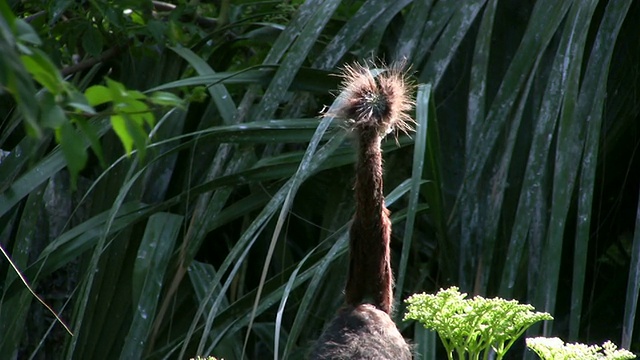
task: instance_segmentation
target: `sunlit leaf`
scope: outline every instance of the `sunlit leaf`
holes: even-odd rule
[[[127,124],[128,119],[121,115],[114,115],[110,117],[110,119],[113,129],[118,136],[124,148],[127,155],[129,156],[133,148],[134,141],[132,136],[129,131],[129,127]]]
[[[109,102],[114,101],[110,91],[107,87],[100,85],[94,85],[89,88],[85,91],[85,95],[88,102],[90,106],[95,106],[103,104]]]
[[[184,101],[179,97],[172,93],[166,92],[154,92],[149,99],[153,103],[159,105],[167,106],[182,107],[184,106]]]

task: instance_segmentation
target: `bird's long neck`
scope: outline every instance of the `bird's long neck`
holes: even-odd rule
[[[349,273],[345,290],[346,302],[350,305],[355,306],[364,302],[370,302],[385,312],[390,313],[392,308],[392,291],[393,281],[390,262],[390,251],[389,247],[391,228],[389,213],[384,204],[382,158],[380,144],[382,139],[374,129],[358,129],[358,157],[356,169],[355,196],[356,209],[350,232],[350,258]]]

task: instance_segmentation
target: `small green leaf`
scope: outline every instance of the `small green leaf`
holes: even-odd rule
[[[147,135],[139,121],[131,121],[129,116],[125,116],[126,121],[125,124],[129,134],[130,135],[137,150],[141,159],[145,157],[146,151],[146,145]],[[138,117],[145,117],[143,116],[135,116]]]
[[[126,95],[129,99],[130,98],[138,100],[142,100],[147,98],[146,95],[139,91],[135,90],[128,90],[126,91]]]
[[[133,139],[129,133],[128,128],[127,130],[126,120],[123,116],[119,115],[114,115],[110,117],[112,127],[122,143],[126,153],[129,157],[133,148]]]
[[[146,143],[147,135],[143,129],[142,122],[143,116],[139,115],[132,115],[124,113],[119,115],[113,115],[111,118],[112,127],[120,139],[128,156],[130,156],[133,149],[134,145],[139,152],[142,159],[145,155],[146,151]]]
[[[158,91],[159,92],[154,92],[150,98],[150,101],[155,104],[165,106],[184,107],[184,103],[182,99],[170,92]]]
[[[20,57],[25,67],[32,75],[36,81],[52,93],[52,94],[57,95],[61,92],[64,87],[63,84],[63,80],[58,70],[45,53],[37,49],[34,48],[31,55],[23,55]]]
[[[77,110],[82,113],[90,114],[91,115],[95,115],[96,113],[95,109],[90,105],[86,96],[82,93],[75,90],[73,90],[68,93],[68,100],[66,105],[72,108]]]
[[[128,116],[132,120],[138,125],[141,126],[146,122],[149,126],[153,126],[155,122],[155,117],[151,112],[147,104],[141,101],[130,99],[132,98],[123,98],[123,102],[115,104],[114,111],[121,114]]]
[[[41,121],[44,126],[54,129],[57,129],[68,122],[67,117],[62,107],[55,102],[54,96],[47,92],[42,95],[41,111],[42,119]]]
[[[130,17],[133,23],[140,25],[145,26],[145,19],[137,12],[135,11],[130,14]]]
[[[61,127],[56,130],[56,137],[59,142],[69,170],[71,174],[71,178],[72,188],[75,189],[79,172],[83,169],[86,164],[88,157],[84,144],[83,138],[78,134],[70,123],[66,122]]]
[[[88,88],[85,92],[85,96],[90,106],[95,106],[110,102],[113,100],[111,91],[107,87],[100,85],[95,85]]]
[[[78,117],[74,120],[80,130],[86,135],[90,142],[90,146],[97,157],[102,167],[106,167],[106,163],[103,156],[102,148],[99,135],[95,128],[91,124],[87,122],[82,117]]]
[[[16,19],[15,23],[16,29],[16,37],[19,41],[27,43],[38,46],[42,44],[41,40],[33,28],[25,21],[21,19]]]
[[[92,26],[88,26],[82,37],[82,45],[85,51],[89,54],[93,56],[99,56],[103,48],[103,38],[101,33],[97,29]]]
[[[116,81],[109,78],[107,78],[106,81],[107,86],[111,92],[113,101],[116,102],[122,101],[121,99],[127,96],[127,91],[125,87],[122,83]]]

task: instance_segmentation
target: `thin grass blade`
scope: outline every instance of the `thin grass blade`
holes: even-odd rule
[[[395,304],[401,304],[401,299],[403,295],[404,284],[406,276],[414,229],[424,167],[424,161],[427,148],[427,133],[429,121],[429,109],[431,102],[431,84],[420,84],[418,88],[416,99],[416,126],[411,183],[411,190],[409,194],[407,213],[407,217],[403,239],[401,255],[395,287]],[[399,320],[400,315],[399,311],[396,316],[396,321]]]
[[[625,300],[622,334],[621,347],[627,349],[631,349],[638,303],[638,299],[640,292],[640,202],[639,200],[637,210],[634,234],[631,257],[631,262],[627,285],[627,290]]]

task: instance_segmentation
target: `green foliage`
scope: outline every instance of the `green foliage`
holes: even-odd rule
[[[513,344],[524,332],[528,328],[536,322],[553,319],[549,313],[535,312],[533,306],[499,298],[487,299],[477,295],[471,299],[466,298],[467,294],[461,293],[457,287],[439,290],[435,295],[427,294],[415,294],[406,299],[407,307],[404,320],[416,320],[423,324],[426,328],[437,332],[445,348],[449,359],[454,359],[454,350],[458,359],[487,359],[491,350],[495,351],[498,359],[502,359]]]
[[[635,328],[640,279],[640,229],[638,205],[638,102],[640,50],[635,19],[640,18],[640,2],[631,0],[442,1],[380,0],[210,1],[173,0],[0,1],[0,244],[13,264],[0,260],[0,358],[162,359],[209,353],[225,359],[301,359],[342,302],[347,260],[347,228],[353,213],[353,143],[337,119],[318,119],[319,110],[332,104],[339,80],[334,75],[343,64],[371,59],[404,60],[416,86],[416,133],[384,141],[386,201],[394,224],[392,246],[398,315],[405,313],[400,298],[456,283],[463,292],[520,299],[562,320],[563,327],[533,325],[531,331],[583,341],[621,337],[620,346],[634,350],[640,335]],[[397,322],[424,360],[444,357],[435,334],[420,325]],[[28,290],[12,266],[75,334],[70,336]]]
[[[527,347],[531,348],[542,360],[596,360],[600,359],[613,360],[633,359],[637,357],[634,354],[624,349],[617,349],[616,345],[609,341],[605,342],[602,346],[592,345],[591,346],[579,343],[564,343],[560,338],[550,338],[539,337],[535,338],[528,338],[526,341]]]
[[[127,90],[123,84],[106,78],[106,86],[96,85],[90,87],[83,93],[71,83],[63,79],[61,73],[46,53],[36,47],[43,43],[29,24],[17,18],[6,8],[3,19],[9,28],[14,27],[13,37],[18,41],[10,51],[22,53],[19,57],[20,63],[4,64],[3,69],[8,76],[13,73],[24,74],[25,70],[42,89],[37,94],[31,84],[18,83],[9,78],[3,82],[5,89],[12,94],[26,121],[27,132],[39,137],[46,128],[54,131],[56,140],[60,145],[70,173],[73,189],[79,172],[86,166],[88,157],[86,149],[86,142],[90,144],[95,153],[104,165],[102,150],[96,130],[87,121],[87,117],[99,117],[110,112],[110,119],[112,127],[120,139],[128,156],[135,149],[139,150],[142,158],[146,152],[148,133],[155,124],[155,116],[148,104],[176,107],[182,107],[182,100],[173,94],[166,92],[157,92],[148,97],[139,91]],[[101,49],[101,39],[92,26],[82,41],[95,49],[89,54],[98,55]],[[111,109],[101,113],[96,112],[95,107],[111,102]],[[40,100],[35,103],[37,115],[33,115],[34,97]],[[6,41],[5,46],[9,50],[12,44]],[[9,39],[11,34],[5,34]]]

